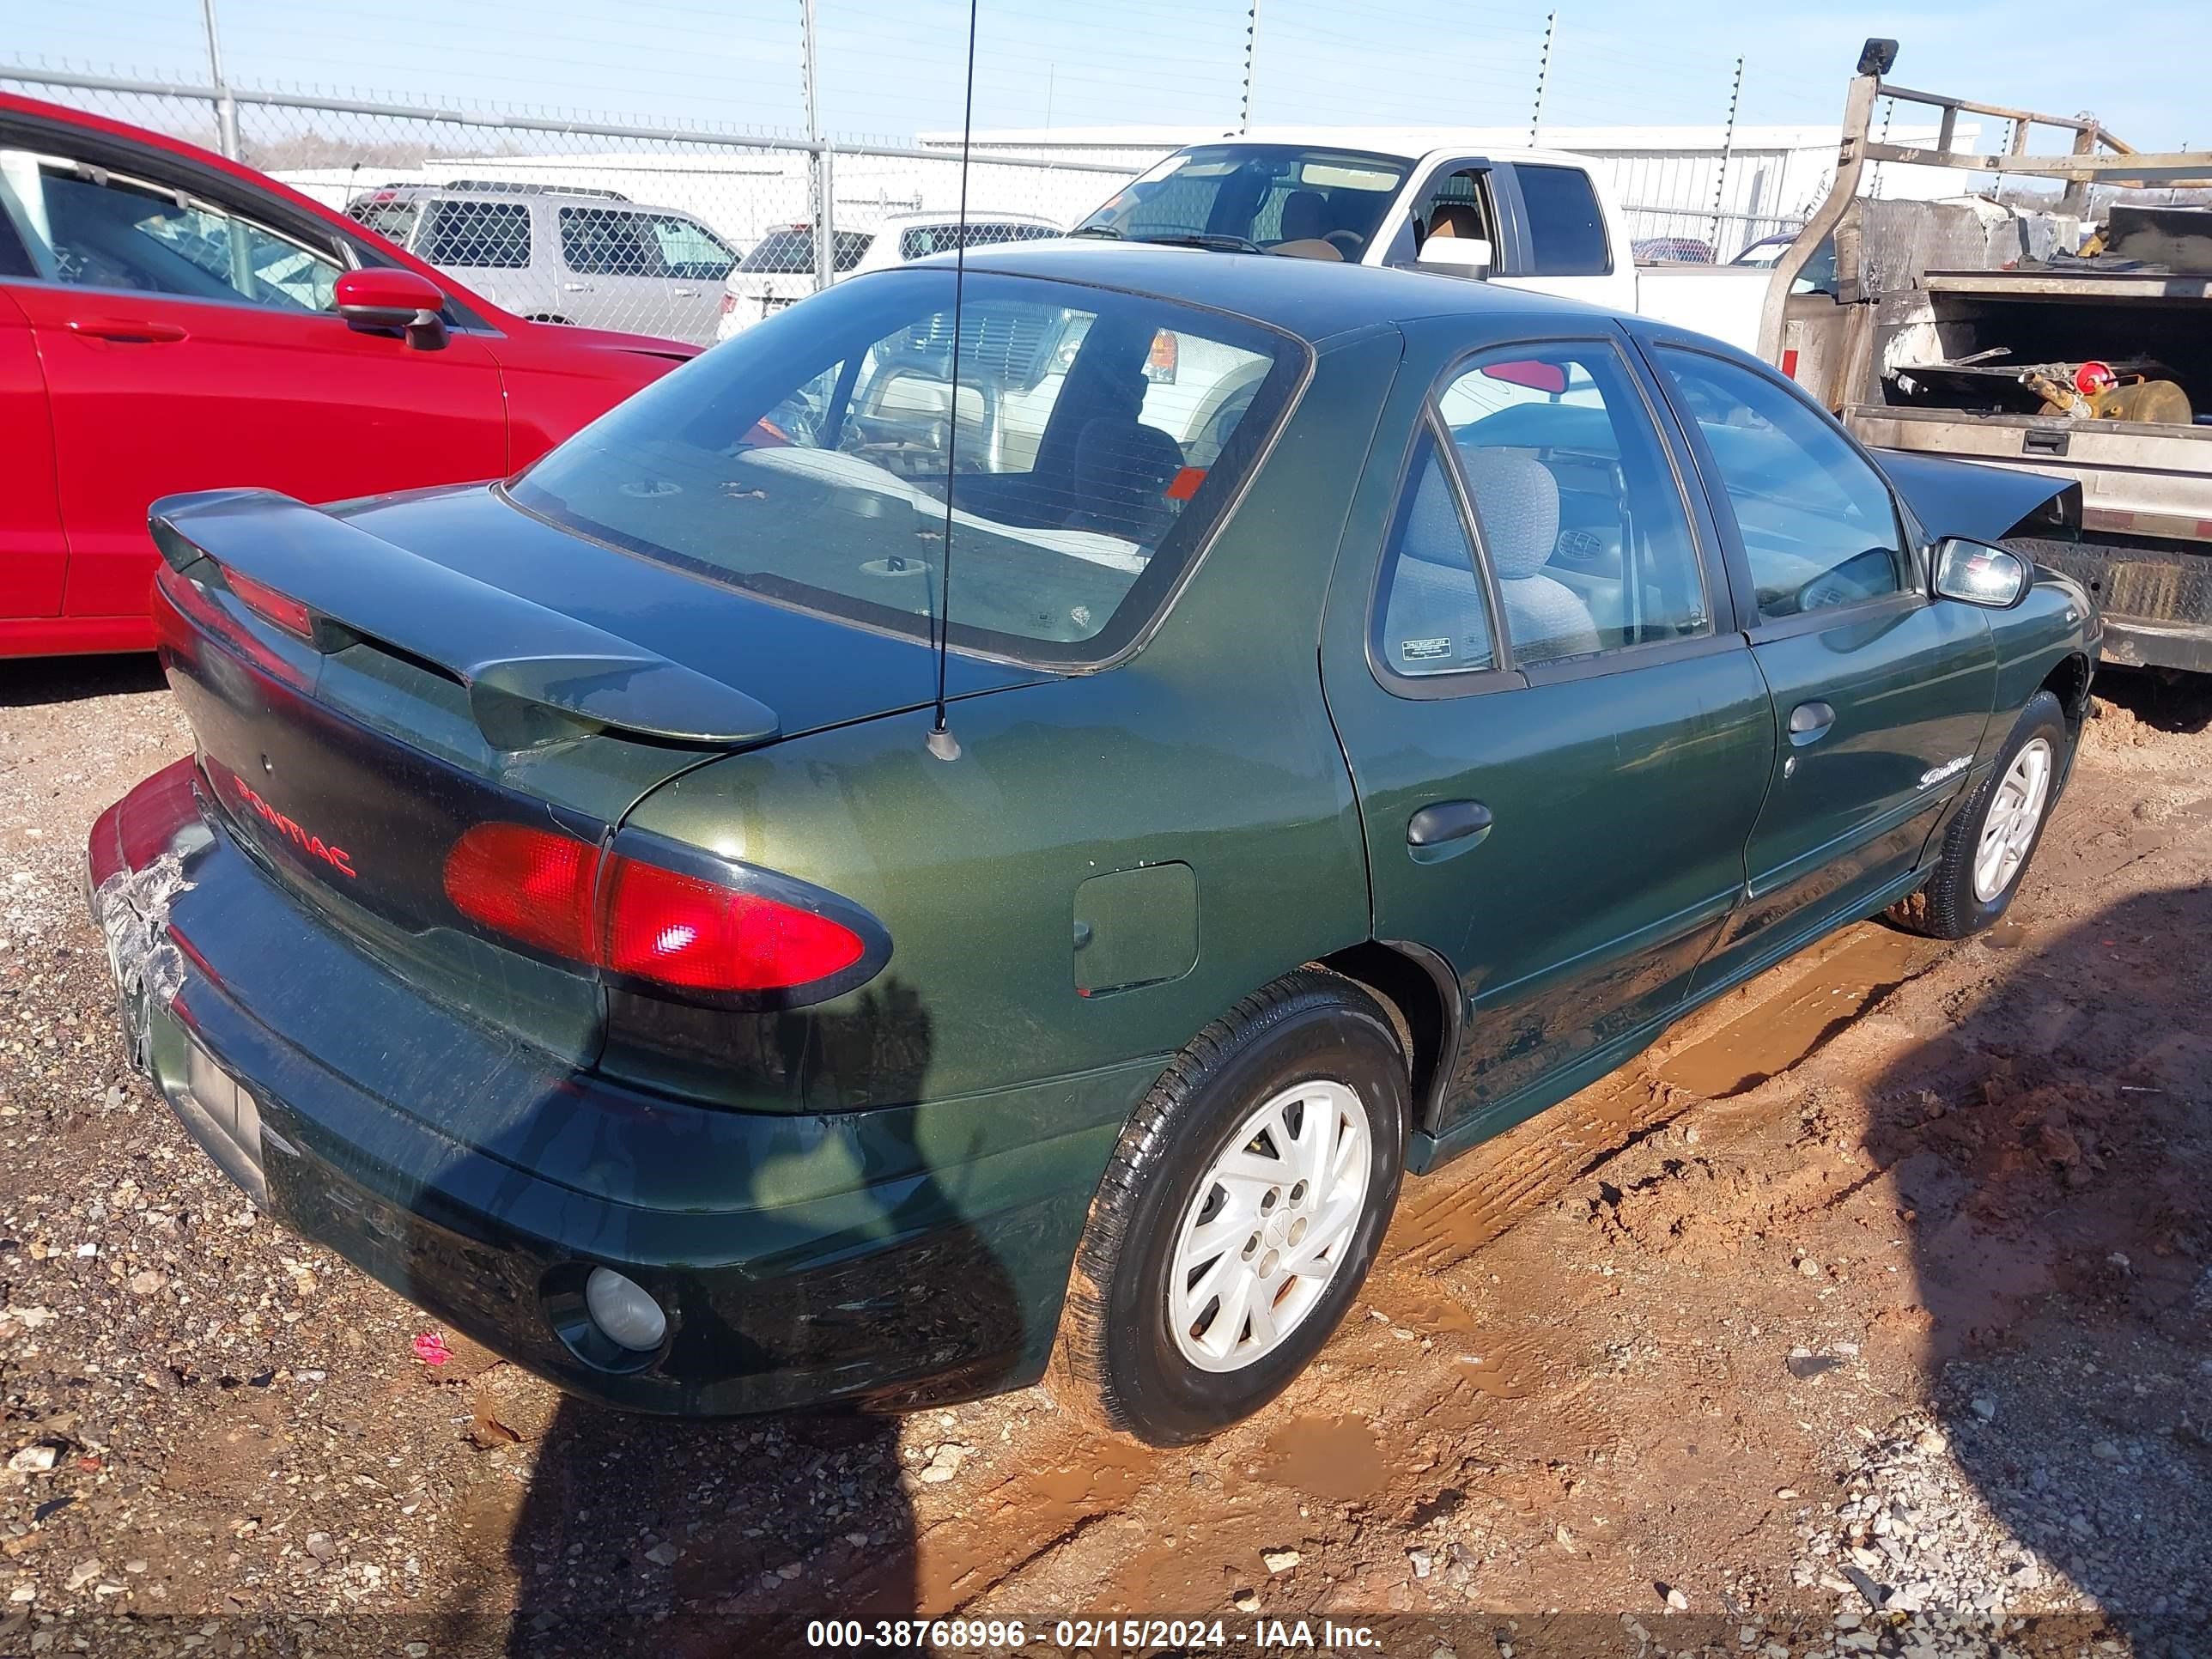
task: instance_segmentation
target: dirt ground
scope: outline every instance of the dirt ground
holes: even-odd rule
[[[1030,1648],[1072,1645],[1053,1620],[1138,1613],[1223,1621],[1218,1633],[1104,1632],[1096,1651],[1209,1651],[1325,1639],[1398,1655],[1997,1652],[2212,1654],[2212,694],[2112,678],[2020,902],[1994,934],[1952,948],[1862,924],[1700,1015],[1626,1072],[1408,1189],[1384,1260],[1323,1361],[1261,1418],[1199,1449],[1163,1454],[1084,1437],[1040,1389],[902,1420],[819,1417],[681,1425],[586,1408],[454,1339],[443,1365],[416,1357],[432,1321],[252,1211],[122,1065],[103,959],[78,899],[79,849],[95,811],[188,742],[148,664],[0,665],[0,1652],[700,1656],[806,1651],[811,1620],[923,1615],[982,1622],[936,1636],[952,1652],[1024,1620]]]

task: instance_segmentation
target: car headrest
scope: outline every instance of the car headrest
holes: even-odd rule
[[[1551,471],[1531,455],[1510,450],[1474,449],[1461,452],[1492,567],[1501,581],[1534,576],[1549,560],[1557,540],[1559,514],[1559,487]]]

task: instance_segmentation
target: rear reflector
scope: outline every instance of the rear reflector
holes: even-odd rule
[[[453,847],[444,863],[444,885],[448,899],[460,913],[500,933],[550,953],[586,963],[594,959],[594,902],[603,853],[596,844],[514,823],[484,823],[471,827]]]
[[[838,979],[869,955],[869,939],[836,918],[774,896],[677,870],[533,826],[489,823],[471,827],[454,845],[444,863],[444,890],[456,910],[484,927],[536,949],[630,979],[683,992],[740,994],[790,991]],[[800,884],[776,878],[776,885],[796,893]]]

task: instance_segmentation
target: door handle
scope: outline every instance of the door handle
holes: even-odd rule
[[[594,291],[590,284],[575,282],[563,282],[561,286],[563,292],[577,293]]]
[[[674,296],[687,298],[696,297],[700,290],[694,287],[678,287],[673,289]]]
[[[68,329],[82,337],[133,343],[179,343],[187,339],[187,331],[179,325],[138,319],[104,317],[68,319]]]
[[[1797,706],[1791,711],[1788,723],[1790,741],[1793,746],[1804,746],[1818,740],[1826,735],[1835,721],[1835,710],[1826,702],[1809,702]]]
[[[1433,804],[1414,812],[1407,822],[1407,836],[1410,856],[1417,862],[1434,862],[1474,848],[1485,839],[1495,823],[1489,809],[1478,800],[1455,800]]]

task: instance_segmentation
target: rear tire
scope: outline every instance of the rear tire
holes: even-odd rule
[[[1390,1218],[1402,1176],[1409,1094],[1407,1060],[1389,1018],[1368,992],[1334,973],[1305,968],[1247,999],[1196,1037],[1166,1070],[1125,1127],[1092,1205],[1073,1273],[1055,1363],[1056,1392],[1079,1414],[1158,1446],[1204,1438],[1258,1410],[1286,1387],[1328,1340],[1358,1293]]]
[[[2042,690],[2030,699],[1980,787],[1948,825],[1937,863],[1925,884],[1888,913],[1899,926],[1929,937],[1958,940],[1990,927],[2006,912],[2021,884],[2068,771],[2074,738],[2057,696]]]

